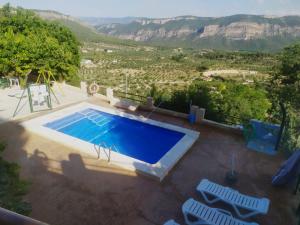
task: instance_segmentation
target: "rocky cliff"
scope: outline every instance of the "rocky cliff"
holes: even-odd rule
[[[273,17],[246,15],[235,15],[235,16],[215,18],[199,17],[190,16],[160,19],[151,19],[143,18],[137,19],[128,24],[110,24],[96,26],[99,32],[125,39],[147,42],[166,43],[168,44],[173,43],[196,47],[201,47],[201,43],[214,43],[218,40],[217,46],[220,41],[231,43],[230,45],[241,45],[242,42],[246,45],[268,45],[268,41],[272,42],[275,50],[283,46],[299,39],[300,41],[300,16]],[[275,43],[277,39],[277,44]]]

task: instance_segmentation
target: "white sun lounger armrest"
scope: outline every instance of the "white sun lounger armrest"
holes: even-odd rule
[[[257,198],[242,194],[235,190],[231,188],[223,186],[205,179],[203,179],[197,187],[197,191],[202,195],[206,202],[211,204],[218,201],[222,201],[232,206],[239,217],[243,218],[247,218],[259,214],[267,214],[270,204],[270,200],[266,198]],[[244,209],[250,212],[242,213],[240,209]]]
[[[267,214],[269,208],[270,202],[270,200],[266,198],[262,198],[261,200],[260,198],[259,207],[258,205],[259,211],[263,214]]]
[[[165,221],[164,225],[181,225],[177,223],[173,220],[170,220],[166,222]]]

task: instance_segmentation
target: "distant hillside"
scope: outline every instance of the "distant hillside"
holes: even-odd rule
[[[78,40],[83,41],[102,42],[112,44],[131,45],[135,45],[137,44],[133,41],[127,40],[122,40],[115,37],[108,36],[103,34],[99,34],[95,28],[80,20],[71,16],[65,15],[55,11],[47,10],[34,10],[39,16],[47,20],[56,21],[64,25],[70,29],[76,36]]]
[[[74,20],[78,21],[80,21],[75,18],[71,16],[63,14],[59,12],[51,10],[41,10],[33,9],[33,11],[37,13],[40,16],[45,19],[51,20],[62,19]]]
[[[128,40],[132,40],[159,45],[175,46],[180,47],[205,48],[209,48],[227,50],[255,50],[276,51],[289,44],[300,39],[300,16],[271,17],[251,15],[236,15],[232,16],[215,18],[207,17],[184,16],[172,18],[157,19],[139,18],[130,23],[115,23],[95,26],[97,30],[104,34]]]
[[[128,24],[136,20],[138,18],[136,17],[128,17],[118,18],[114,18],[90,17],[80,17],[79,19],[84,22],[92,26],[96,26],[103,25],[111,24],[115,23],[120,24]]]

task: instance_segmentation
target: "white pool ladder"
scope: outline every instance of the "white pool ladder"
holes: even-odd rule
[[[102,117],[101,115],[97,116],[98,115],[93,115],[91,116],[87,116],[86,118],[96,125],[99,126],[103,126],[109,123],[109,120],[104,118],[105,119],[102,119],[98,121],[97,120]]]

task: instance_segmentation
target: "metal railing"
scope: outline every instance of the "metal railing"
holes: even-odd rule
[[[107,158],[107,162],[110,162],[111,158],[111,151],[118,152],[119,152],[118,148],[114,145],[111,145],[110,147],[104,142],[102,142],[95,148],[97,153],[98,159],[102,158],[101,157],[101,151],[105,154]]]
[[[105,95],[106,95],[106,91],[107,87],[99,85],[99,89],[98,94]]]
[[[132,93],[128,93],[120,91],[114,90],[114,94],[115,96],[120,98],[125,99],[131,100],[139,103],[145,103],[147,100],[147,96],[140,95]]]
[[[151,113],[148,113],[148,115],[146,117],[148,120],[150,117],[154,112],[154,111],[158,109],[163,102],[162,100],[155,108],[154,106],[154,109],[149,112]]]
[[[108,163],[109,162],[111,161],[111,151],[119,152],[116,146],[115,145],[111,145],[110,148],[105,142],[101,142],[101,143],[97,145],[95,149],[96,149],[97,155],[99,160],[101,157],[101,151],[106,155]]]
[[[98,156],[98,159],[102,158],[101,157],[101,151],[103,151],[103,152],[106,156],[107,157],[107,161],[110,162],[111,156],[111,148],[107,146],[108,145],[104,142],[101,142],[101,143],[97,145],[96,151]],[[108,149],[108,153],[107,151]]]

